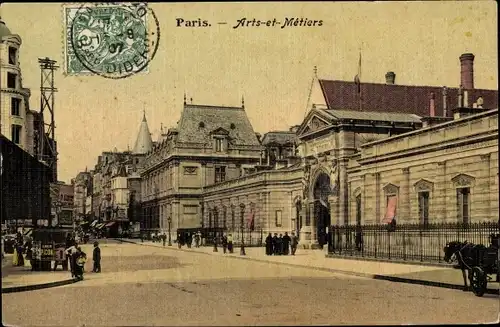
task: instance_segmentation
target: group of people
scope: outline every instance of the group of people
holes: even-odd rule
[[[201,242],[202,238],[201,232],[192,233],[188,232],[179,232],[177,235],[177,240],[178,246],[180,249],[183,245],[187,245],[188,248],[192,248],[191,247],[194,241],[194,247],[198,248],[201,246]]]
[[[232,234],[228,234],[227,237],[225,234],[221,236],[221,243],[223,248],[223,252],[224,254],[228,252],[226,251],[229,251],[229,253],[233,253],[233,238]]]
[[[68,259],[72,277],[78,279],[82,280],[84,271],[85,264],[87,260],[87,255],[81,248],[76,240],[68,233],[66,240],[66,261]],[[99,273],[101,272],[101,252],[99,246],[99,244],[96,240],[93,244],[94,247],[93,252],[93,268],[92,272]]]
[[[274,237],[270,232],[267,237],[265,241],[266,245],[266,255],[288,255],[291,248],[291,254],[295,255],[297,249],[298,243],[298,238],[293,231],[291,237],[285,231],[285,235],[274,233]]]
[[[27,261],[31,261],[32,257],[32,242],[30,238],[28,238],[24,243],[24,238],[20,232],[19,231],[16,235],[14,246],[13,265],[16,266],[24,266],[25,264],[25,258]],[[26,255],[26,258],[23,256]]]

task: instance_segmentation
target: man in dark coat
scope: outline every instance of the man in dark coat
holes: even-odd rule
[[[298,243],[298,237],[292,231],[291,242],[291,254],[294,255],[297,249]]]
[[[93,257],[93,272],[98,273],[102,272],[101,271],[101,250],[100,250],[98,242],[94,242]]]
[[[277,243],[278,237],[277,233],[275,233],[272,239],[272,253],[275,255],[279,254],[278,253],[278,247]]]
[[[265,240],[266,246],[266,255],[272,255],[273,249],[273,238],[271,233],[269,233]]]
[[[285,235],[283,237],[283,253],[284,255],[288,255],[289,253],[289,247],[291,240],[291,239],[287,232],[285,232]]]
[[[281,255],[283,254],[283,241],[282,234],[280,233],[278,238],[277,239],[277,247],[278,253],[276,254]]]

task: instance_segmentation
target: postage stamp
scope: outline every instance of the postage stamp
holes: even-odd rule
[[[65,62],[64,66],[66,74],[70,75],[91,74],[114,79],[125,78],[140,72],[147,72],[149,64],[154,57],[159,44],[160,29],[158,21],[153,11],[148,7],[147,3],[88,3],[64,6],[64,28],[65,32],[64,53]]]

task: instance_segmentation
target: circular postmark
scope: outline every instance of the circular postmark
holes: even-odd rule
[[[71,67],[77,71],[87,71],[111,79],[121,79],[146,70],[149,64],[154,57],[158,48],[160,33],[158,20],[153,10],[144,3],[93,3],[81,5],[75,12],[68,32],[71,46],[74,56]]]

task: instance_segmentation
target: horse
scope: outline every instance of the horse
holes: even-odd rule
[[[454,262],[455,260],[459,262],[458,263],[462,272],[463,279],[464,283],[464,287],[463,291],[467,291],[471,288],[467,284],[467,276],[466,271],[467,271],[469,279],[472,277],[472,269],[475,265],[481,267],[486,250],[486,246],[479,244],[478,246],[472,243],[455,241],[447,243],[443,250],[444,252],[444,261],[448,263]]]

